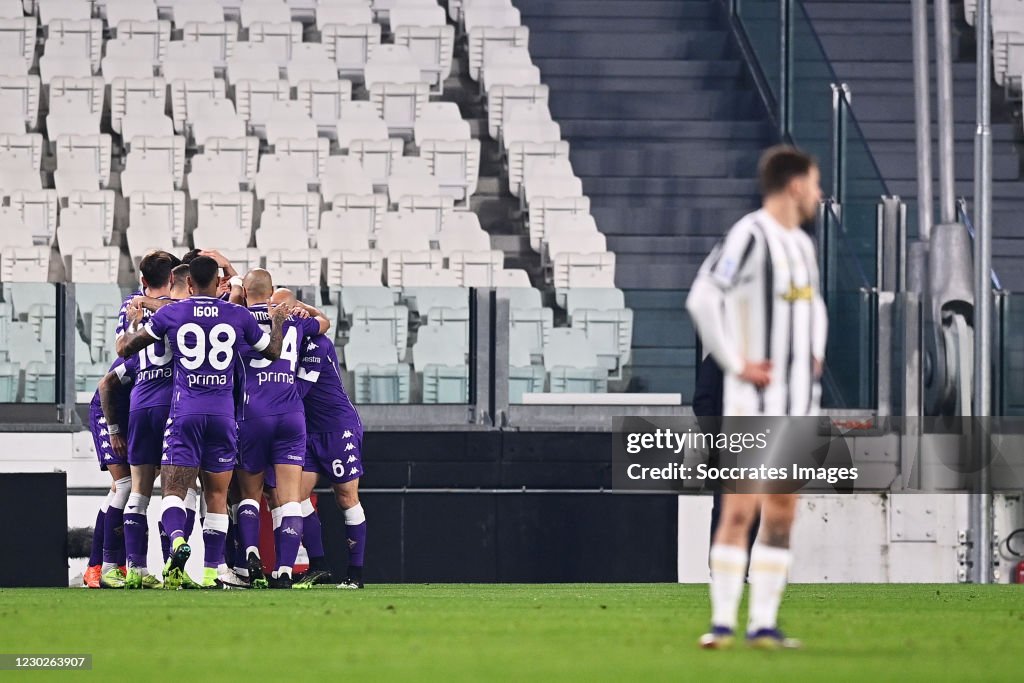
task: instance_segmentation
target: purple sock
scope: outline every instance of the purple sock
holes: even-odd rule
[[[123,565],[125,561],[125,548],[123,530],[123,510],[110,505],[104,518],[103,563],[113,563],[119,566]]]
[[[324,557],[324,549],[322,537],[322,528],[318,513],[314,510],[313,512],[303,517],[302,536],[302,542],[306,549],[312,565],[314,559],[319,559]]]
[[[128,563],[133,567],[147,567],[147,531],[148,527],[146,514],[124,513],[124,539]]]
[[[224,562],[226,537],[228,522],[227,515],[222,513],[210,513],[206,516],[203,531],[204,549],[204,567],[217,569]]]
[[[93,566],[101,564],[102,560],[102,555],[105,521],[105,513],[101,508],[97,513],[92,539],[92,544],[89,559],[89,566]]]
[[[161,517],[164,530],[168,537],[169,543],[173,544],[174,539],[181,537],[187,541],[189,537],[185,536],[184,529],[186,522],[186,516],[182,501],[181,499],[175,496],[167,496],[164,500],[164,505]]]
[[[346,536],[349,549],[349,563],[350,567],[362,567],[364,563],[365,544],[367,529],[367,524],[365,520],[358,524],[352,525],[345,524]]]
[[[170,554],[170,539],[165,530],[162,520],[158,522],[158,526],[160,537],[161,547],[164,564],[168,561]]]
[[[239,504],[238,508],[236,536],[243,557],[248,557],[248,549],[254,547],[258,548],[259,544],[260,522],[259,505],[254,499],[245,499]]]
[[[278,571],[283,567],[293,568],[296,560],[300,543],[302,537],[303,519],[300,514],[283,514],[281,524],[275,533],[278,543],[279,551],[276,558],[276,567]],[[282,507],[285,513],[292,512],[290,505],[299,508],[299,503],[287,503]],[[301,512],[297,508],[294,512]]]
[[[194,530],[196,515],[196,511],[188,508],[185,513],[186,517],[185,519],[184,532],[186,541],[190,538]]]

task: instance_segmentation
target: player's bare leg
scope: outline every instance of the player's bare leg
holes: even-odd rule
[[[125,561],[125,548],[123,522],[124,512],[131,491],[131,474],[128,464],[109,464],[107,469],[112,479],[112,494],[108,499],[104,522],[103,546],[100,584],[101,588],[123,588],[125,575],[123,568]]]
[[[238,542],[246,558],[246,568],[251,587],[257,589],[268,588],[261,560],[258,546],[260,530],[260,506],[259,501],[263,493],[264,475],[263,471],[252,473],[238,468],[236,475],[241,499],[237,509],[237,528]]]
[[[273,465],[276,479],[275,497],[280,517],[280,524],[275,531],[277,546],[276,568],[272,576],[271,587],[292,587],[292,570],[297,556],[302,534],[303,522],[302,510],[299,500],[303,471],[301,465],[279,464]]]
[[[358,490],[359,478],[350,481],[333,485],[337,505],[342,509],[345,521],[346,535],[349,552],[349,564],[347,578],[337,587],[341,588],[356,589],[364,588],[362,573],[365,553],[366,531],[366,518],[358,496]]]
[[[750,580],[749,619],[747,638],[751,646],[768,649],[800,647],[800,642],[784,637],[777,627],[777,614],[785,588],[791,560],[790,546],[790,534],[794,519],[798,498],[797,494],[765,494],[762,498],[760,530],[750,555]]]
[[[159,581],[149,573],[147,563],[148,541],[148,526],[147,513],[157,469],[155,465],[131,465],[131,489],[124,515],[124,532],[127,560],[127,572],[125,580],[125,587],[130,589],[155,588],[159,586]]]
[[[190,488],[194,485],[199,468],[164,465],[161,469],[161,478],[163,494],[161,521],[171,544],[171,553],[164,569],[164,584],[166,588],[192,587],[193,583],[185,572],[185,564],[191,554],[185,529],[186,525],[186,510],[185,499]]]
[[[710,553],[711,575],[710,591],[712,606],[711,631],[700,638],[700,643],[703,648],[718,649],[730,647],[734,642],[738,608],[742,596],[747,568],[748,553],[746,549],[749,530],[757,514],[761,498],[758,494],[743,494],[727,493],[722,496],[723,510]]]

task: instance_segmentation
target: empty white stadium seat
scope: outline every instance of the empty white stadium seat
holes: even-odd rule
[[[260,221],[260,229],[280,229],[288,232],[296,242],[301,239],[301,235],[305,235],[306,239],[311,239],[317,232],[319,225],[320,207],[319,194],[313,193],[272,192],[266,195]]]
[[[599,363],[597,356],[582,330],[567,328],[557,328],[552,330],[544,351],[544,364],[549,376],[549,391],[553,393],[602,393],[607,391],[607,371]]]
[[[598,358],[599,363],[609,372],[620,373],[622,366],[628,363],[630,359],[633,325],[633,311],[624,307],[623,291],[612,288],[573,288],[566,291],[566,302],[570,323],[573,328],[583,330]]]
[[[129,198],[129,224],[133,230],[142,227],[162,230],[166,230],[174,244],[183,245],[185,238],[185,193],[178,191],[138,191]]]
[[[181,42],[189,44],[196,49],[197,56],[200,55],[217,69],[222,68],[226,66],[227,61],[232,55],[238,40],[238,26],[233,22],[226,22],[220,20],[208,22],[197,21],[184,23]],[[170,45],[167,52],[170,54]]]
[[[149,20],[123,20],[116,24],[116,29],[118,40],[126,40],[146,46],[149,56],[149,60],[153,63],[161,63],[167,56],[170,44],[171,32],[171,22],[164,20],[153,21]]]
[[[10,196],[10,205],[18,214],[22,222],[29,230],[35,244],[47,245],[51,243],[56,231],[58,219],[58,198],[56,190],[49,189],[34,191],[15,190]]]
[[[528,215],[528,219],[531,249],[540,253],[545,236],[547,224],[558,216],[586,214],[590,214],[590,198],[585,196],[569,197],[553,197],[542,196],[532,198]]]
[[[500,250],[484,250],[482,251],[455,251],[449,255],[449,269],[455,273],[464,287],[471,287],[486,288],[495,286],[494,279],[495,273],[501,270],[504,262],[504,253]]]
[[[16,18],[0,18],[0,58],[5,64],[5,68],[19,71],[23,74],[27,73],[34,59],[36,31],[36,23],[33,17],[20,17]]]
[[[116,281],[118,274],[120,255],[120,249],[116,247],[93,246],[95,247],[80,247],[74,250],[71,255],[71,264],[70,279],[77,283],[104,283]]]
[[[7,282],[46,282],[49,274],[50,246],[19,246],[17,247],[0,247],[0,281]]]
[[[491,7],[478,5],[467,8],[464,18],[464,22],[468,38],[469,64],[469,77],[476,81],[480,79],[481,70],[485,65],[484,60],[485,52],[491,44],[511,47],[526,47],[529,39],[529,29],[521,24],[518,10],[507,7]]]
[[[89,20],[92,15],[92,4],[90,0],[36,0],[40,22],[44,27],[56,20]]]
[[[442,140],[426,139],[420,146],[420,155],[427,160],[432,174],[438,183],[440,191],[458,201],[468,200],[476,191],[478,185],[480,160],[480,140]]]
[[[68,227],[86,227],[99,226],[103,236],[103,244],[110,244],[113,231],[115,208],[115,193],[111,190],[95,190],[91,191],[74,190],[62,197],[67,204],[60,210],[60,225]]]
[[[274,274],[275,282],[285,286],[300,286],[319,287],[321,282],[321,255],[318,250],[306,249],[277,249],[264,252],[265,267]]]
[[[18,115],[23,119],[28,130],[35,130],[38,125],[38,118],[40,91],[40,78],[36,75],[25,75],[23,76],[0,76],[0,104],[7,113]]]
[[[340,76],[359,82],[363,82],[365,69],[369,56],[381,43],[381,25],[374,23],[357,24],[335,23],[330,21],[321,27],[321,37],[330,57],[337,65]],[[318,11],[318,24],[320,20]]]
[[[509,318],[510,332],[518,336],[517,343],[525,347],[532,364],[542,362],[544,349],[549,339],[553,325],[553,311],[549,308],[538,306],[509,308]]]
[[[356,402],[367,403],[408,403],[410,399],[410,369],[408,365],[397,362],[397,350],[389,348],[373,335],[356,332],[343,349],[343,356],[346,368],[354,374],[353,391]]]
[[[58,171],[66,169],[94,172],[103,186],[108,184],[110,175],[111,153],[111,137],[106,134],[96,134],[94,135],[62,135],[56,138],[56,154]]]
[[[413,348],[413,355],[416,371],[422,374],[423,402],[427,404],[442,403],[466,403],[469,399],[469,370],[466,360],[466,352],[468,348],[468,337],[459,326],[437,325],[431,324],[419,329],[417,341]]]

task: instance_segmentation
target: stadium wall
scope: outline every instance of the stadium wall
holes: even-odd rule
[[[480,431],[404,432],[369,431],[366,436],[367,467],[363,497],[374,529],[366,578],[375,581],[441,582],[450,581],[706,581],[711,501],[709,497],[612,493],[608,433]],[[793,568],[794,582],[954,582],[961,579],[961,532],[968,525],[966,496],[857,494],[805,496],[802,501],[792,545],[803,560]],[[0,433],[0,479],[4,472],[67,472],[67,525],[88,528],[110,477],[98,470],[88,432]],[[1024,506],[1019,495],[996,495],[995,531],[1001,539],[1024,524]],[[341,519],[328,495],[321,506],[330,557],[342,570]],[[1008,580],[1010,558],[1003,557],[1002,581]]]

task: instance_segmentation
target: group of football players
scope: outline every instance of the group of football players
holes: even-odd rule
[[[241,276],[219,252],[194,250],[180,258],[160,250],[148,253],[139,264],[141,289],[123,300],[116,331],[117,358],[99,384],[90,407],[90,423],[100,467],[111,474],[112,487],[97,515],[85,585],[100,588],[306,588],[332,580],[325,558],[320,519],[310,497],[320,476],[329,480],[344,517],[349,558],[348,573],[338,588],[363,588],[362,573],[367,524],[357,491],[362,471],[362,423],[344,388],[328,319],[314,307],[299,301],[291,290],[274,288],[271,272],[257,268]],[[164,559],[162,581],[148,571],[148,508],[157,475],[163,492],[159,526]],[[260,554],[260,504],[265,497],[274,525],[274,570],[266,572]],[[184,569],[191,552],[189,542],[197,515],[201,519],[204,553],[204,574],[196,581]],[[306,549],[310,567],[302,574],[293,573],[301,543]]]

